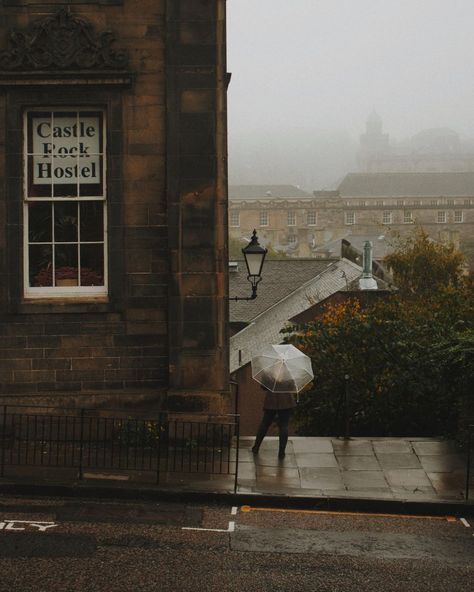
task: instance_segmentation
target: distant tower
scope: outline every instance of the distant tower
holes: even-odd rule
[[[387,155],[390,151],[388,134],[383,133],[383,123],[381,118],[374,110],[369,116],[366,122],[366,132],[360,136],[359,166],[362,172],[369,172],[373,169],[372,164],[382,156]]]

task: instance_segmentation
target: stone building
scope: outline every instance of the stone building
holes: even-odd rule
[[[295,257],[321,257],[324,252],[323,246],[332,241],[345,237],[354,242],[353,237],[371,238],[386,234],[390,229],[403,234],[411,230],[414,223],[421,225],[432,238],[445,242],[453,242],[468,251],[474,241],[474,173],[349,173],[343,180],[336,191],[314,191],[313,195],[286,187],[249,186],[245,189],[241,186],[229,188],[229,222],[231,238],[248,237],[255,227],[262,242]]]
[[[469,139],[462,139],[457,132],[448,128],[437,128],[425,129],[408,139],[398,142],[392,142],[388,133],[383,132],[383,122],[380,116],[374,111],[369,116],[366,123],[366,130],[360,137],[360,147],[358,156],[359,168],[361,172],[375,173],[398,172],[474,172],[474,141]]]
[[[0,395],[51,404],[164,404],[169,408],[224,411],[228,408],[226,90],[228,79],[225,60],[225,0],[7,0],[0,0],[0,351]]]

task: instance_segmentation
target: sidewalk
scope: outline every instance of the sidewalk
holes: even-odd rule
[[[420,501],[463,501],[465,497],[466,475],[466,460],[456,449],[452,442],[423,438],[352,438],[348,440],[333,438],[305,437],[293,437],[289,439],[285,459],[277,459],[278,437],[265,439],[258,455],[253,455],[250,449],[253,443],[253,438],[242,438],[239,460],[238,493],[276,494],[294,496],[363,498]]]
[[[466,460],[452,442],[427,438],[352,438],[347,440],[327,437],[290,437],[284,460],[278,460],[278,437],[266,437],[258,455],[252,454],[253,437],[242,437],[240,441],[237,486],[234,494],[235,475],[212,475],[200,473],[163,473],[159,486],[143,482],[139,473],[117,475],[117,470],[84,474],[85,480],[77,481],[73,473],[64,472],[62,481],[52,481],[36,467],[35,476],[18,473],[0,480],[0,493],[11,495],[37,495],[106,498],[194,500],[201,502],[212,501],[237,505],[245,504],[391,513],[433,514],[461,513],[474,516],[474,476],[471,472],[470,501],[465,501],[466,473]],[[231,454],[235,460],[237,450],[232,449]]]

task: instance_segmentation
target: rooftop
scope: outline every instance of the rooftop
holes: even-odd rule
[[[290,294],[326,269],[334,260],[300,259],[288,259],[274,260],[270,259],[265,261],[262,276],[262,280],[258,288],[258,298],[253,301],[230,301],[230,322],[249,322],[253,319]],[[229,289],[231,297],[240,296],[250,296],[251,286],[247,279],[247,270],[244,260],[239,260],[238,265],[238,271],[230,271],[229,276]],[[340,257],[340,247],[336,258]]]
[[[253,200],[254,199],[269,199],[274,198],[279,199],[312,198],[311,194],[293,185],[229,185],[229,199]]]
[[[351,197],[469,197],[474,196],[474,173],[468,172],[458,173],[349,173],[343,180],[338,188],[342,198]]]

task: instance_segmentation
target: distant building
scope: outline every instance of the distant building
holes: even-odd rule
[[[447,128],[436,128],[423,130],[408,140],[400,143],[391,143],[389,134],[383,132],[383,121],[374,110],[367,120],[365,133],[360,136],[360,148],[358,158],[360,171],[369,173],[390,172],[474,172],[474,143],[461,140],[457,132]]]
[[[315,191],[312,195],[292,186],[229,186],[229,224],[230,236],[234,238],[249,238],[252,230],[256,229],[261,242],[294,257],[324,257],[324,246],[331,242],[344,237],[370,238],[374,242],[376,258],[385,255],[388,246],[384,237],[392,230],[405,234],[412,228],[414,223],[420,224],[432,238],[444,242],[452,242],[462,248],[474,239],[474,172],[459,173],[349,173],[343,180],[336,191]],[[377,238],[382,236],[385,247],[381,256]]]

